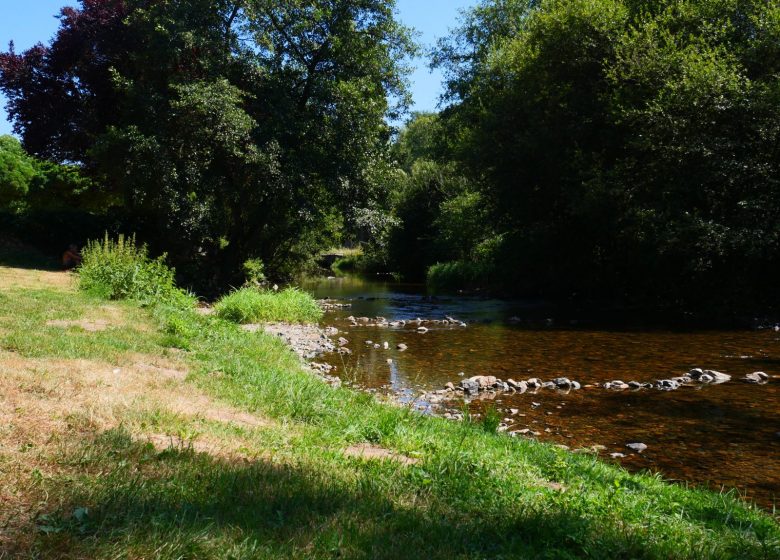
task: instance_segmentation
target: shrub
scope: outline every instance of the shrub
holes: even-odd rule
[[[175,286],[174,270],[165,264],[165,254],[153,260],[148,255],[148,250],[145,245],[137,246],[134,236],[126,238],[121,234],[115,242],[106,234],[103,241],[90,241],[82,252],[83,260],[79,270],[79,288],[87,292],[110,300],[131,299],[147,303],[165,303],[180,306],[191,306],[194,298]]]
[[[453,261],[444,263],[438,263],[430,267],[427,272],[427,286],[434,291],[474,288],[487,285],[492,271],[492,267],[489,263],[478,262]]]
[[[222,319],[241,324],[279,321],[288,322],[315,322],[321,318],[323,312],[315,301],[310,295],[295,288],[288,288],[280,292],[247,287],[235,291],[221,298],[215,306],[216,314]]]
[[[265,269],[264,262],[260,259],[255,258],[246,260],[243,265],[243,271],[245,279],[245,285],[249,286],[253,285],[258,287],[266,282]]]

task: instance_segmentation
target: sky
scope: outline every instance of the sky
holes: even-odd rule
[[[58,27],[58,20],[54,17],[62,6],[75,4],[76,0],[0,0],[0,49],[6,50],[10,40],[14,41],[17,51],[23,51],[38,42],[48,43]],[[415,28],[419,33],[417,40],[425,46],[434,45],[437,39],[447,34],[448,30],[456,25],[460,10],[475,5],[478,0],[397,0],[399,18],[405,25]],[[414,103],[412,110],[419,111],[427,111],[436,109],[441,92],[442,76],[438,71],[430,72],[426,58],[419,58],[414,61],[415,71],[411,77],[412,91]],[[4,108],[0,120],[0,134],[11,133],[11,124],[6,121]],[[0,105],[5,106],[5,99],[0,93]]]

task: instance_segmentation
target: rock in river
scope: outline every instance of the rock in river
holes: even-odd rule
[[[528,389],[528,384],[524,381],[520,381],[518,382],[510,379],[506,381],[510,388],[514,389],[517,393],[525,393]]]
[[[713,370],[703,370],[700,368],[695,368],[690,371],[688,375],[691,379],[700,383],[717,384],[726,382],[730,380],[732,376]]]
[[[659,380],[656,382],[656,386],[658,389],[670,391],[678,389],[680,386],[678,382],[672,379],[667,379],[663,380]]]
[[[571,388],[572,384],[571,380],[565,377],[561,377],[553,380],[554,386],[560,389],[566,389]]]
[[[617,390],[624,390],[629,388],[629,385],[621,380],[615,380],[610,382],[605,383],[604,388],[608,389]]]
[[[750,383],[758,384],[762,384],[768,382],[769,378],[768,374],[759,370],[758,372],[754,372],[746,375],[744,379]]]
[[[647,449],[647,445],[643,443],[631,443],[626,445],[626,447],[638,453],[641,453]]]
[[[496,377],[492,376],[475,376],[469,379],[475,382],[479,385],[479,389],[487,389],[495,386],[498,381]]]
[[[478,393],[480,387],[479,383],[470,379],[465,379],[460,381],[460,386],[464,391],[465,394],[470,395],[474,395]]]

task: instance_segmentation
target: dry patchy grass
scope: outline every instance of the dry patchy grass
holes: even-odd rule
[[[47,271],[9,267],[0,265],[0,285],[5,289],[41,289],[45,288],[60,289],[72,289],[76,282],[76,278],[73,273],[64,271]]]
[[[151,442],[158,450],[183,447],[228,460],[247,460],[259,457],[240,432],[270,425],[268,420],[216,401],[186,382],[187,370],[182,362],[160,356],[128,355],[122,367],[106,362],[79,359],[25,358],[13,352],[0,351],[0,487],[0,549],[25,550],[31,541],[34,520],[47,507],[40,481],[63,474],[62,456],[67,455],[67,448],[82,445],[101,432],[123,425],[138,440]],[[142,419],[153,415],[180,419],[184,423],[198,426],[198,434],[159,433],[159,426],[147,426]],[[238,432],[209,434],[209,422],[240,428]]]

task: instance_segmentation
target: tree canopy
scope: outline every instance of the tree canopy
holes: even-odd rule
[[[395,21],[392,0],[188,0],[181,2],[149,2],[141,0],[83,0],[78,8],[63,8],[60,29],[49,45],[40,44],[21,54],[11,49],[0,56],[0,87],[10,99],[8,110],[27,151],[58,162],[77,163],[116,196],[131,225],[184,261],[210,264],[225,277],[239,273],[243,260],[259,256],[275,274],[284,274],[310,255],[375,195],[366,176],[374,161],[383,157],[390,131],[385,119],[406,107],[405,58],[415,50],[408,30]]]
[[[629,301],[704,303],[722,298],[758,302],[778,301],[772,287],[780,271],[780,56],[780,3],[761,0],[546,0],[540,1],[486,0],[464,15],[460,27],[440,43],[433,62],[446,71],[446,106],[441,116],[450,147],[449,157],[478,187],[502,243],[496,258],[505,272],[504,284],[522,292],[556,296],[615,297]]]

